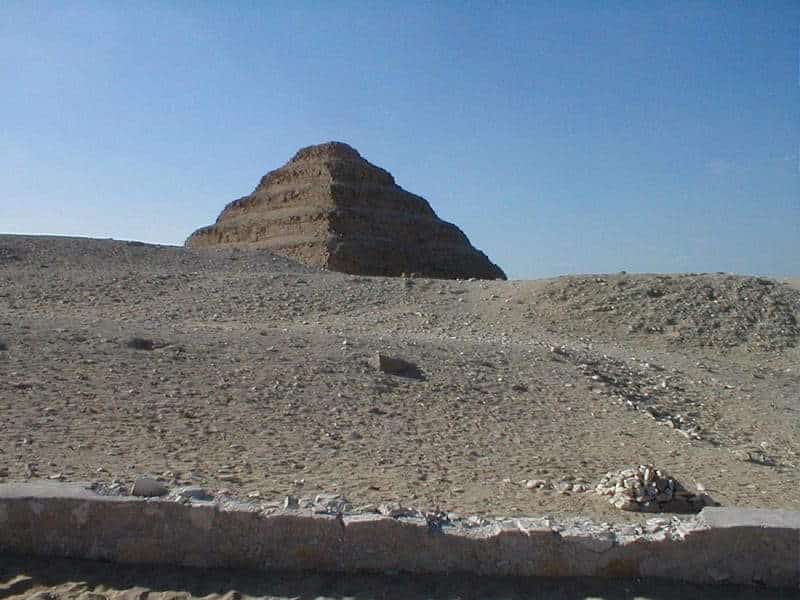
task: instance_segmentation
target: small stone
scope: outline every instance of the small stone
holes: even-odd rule
[[[419,377],[419,368],[414,364],[399,358],[390,357],[380,352],[376,352],[371,358],[369,362],[372,367],[379,371],[389,374],[410,376],[413,377]]]
[[[653,518],[646,521],[647,530],[652,532],[657,531],[669,525],[669,521],[665,519],[661,518]]]
[[[213,496],[205,489],[201,487],[185,487],[177,489],[176,493],[177,497],[182,499],[204,501],[208,501],[213,499]]]
[[[340,498],[340,494],[318,494],[314,499],[314,503],[319,505],[326,504],[332,501],[336,500]]]
[[[616,508],[627,511],[639,511],[638,504],[630,498],[618,497],[620,498],[612,499],[612,503]]]
[[[338,494],[320,494],[315,497],[313,509],[315,513],[342,513],[351,511],[353,506]]]
[[[138,350],[142,350],[151,351],[160,346],[154,340],[137,337],[133,337],[126,342],[126,346],[133,349]]]
[[[413,516],[417,513],[411,509],[402,506],[396,502],[392,502],[388,503],[385,503],[378,506],[378,512],[383,515],[395,518],[406,516]]]
[[[157,480],[147,477],[141,477],[136,479],[131,489],[131,495],[142,497],[157,497],[166,495],[168,491],[167,487]]]
[[[482,527],[490,522],[479,516],[470,516],[464,521],[464,525],[468,527]]]
[[[297,497],[289,495],[285,497],[283,505],[284,509],[291,510],[295,510],[299,508],[299,501]]]

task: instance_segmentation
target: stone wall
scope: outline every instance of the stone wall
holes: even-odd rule
[[[761,510],[706,508],[698,517],[688,517],[675,526],[633,536],[622,529],[582,522],[560,525],[548,519],[502,519],[470,525],[470,521],[441,525],[423,519],[370,515],[314,514],[297,510],[281,510],[268,515],[255,505],[233,502],[187,501],[99,495],[80,484],[36,483],[0,485],[0,554],[85,558],[124,563],[142,563],[225,568],[305,570],[348,572],[472,573],[490,575],[541,576],[660,577],[699,583],[740,583],[792,588],[800,588],[800,513]]]

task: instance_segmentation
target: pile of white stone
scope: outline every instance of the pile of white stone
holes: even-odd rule
[[[609,497],[609,503],[622,510],[638,512],[699,512],[703,507],[715,504],[708,495],[699,490],[695,493],[688,491],[678,482],[663,471],[652,465],[641,465],[637,468],[630,468],[607,473],[595,488],[598,494]]]

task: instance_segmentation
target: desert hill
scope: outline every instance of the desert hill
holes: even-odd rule
[[[445,278],[505,279],[505,274],[482,253],[474,248],[459,228],[438,218],[426,200],[402,189],[388,172],[366,161],[354,148],[339,142],[330,142],[301,149],[286,165],[265,175],[253,193],[228,204],[214,223],[193,233],[185,243],[192,248],[219,246],[266,249],[305,264],[353,274],[394,276],[415,273],[421,276]]]
[[[607,520],[643,519],[616,509],[592,490],[605,474],[631,465],[655,463],[692,489],[699,484],[721,504],[800,509],[800,350],[797,343],[798,289],[773,280],[727,275],[601,275],[534,281],[483,281],[357,276],[309,267],[265,251],[210,248],[197,250],[105,240],[0,236],[0,409],[4,422],[0,445],[0,479],[59,478],[129,485],[137,475],[151,474],[173,485],[198,485],[265,502],[281,502],[284,496],[311,497],[320,492],[338,493],[364,509],[388,502],[476,514],[581,514]],[[377,371],[371,359],[378,351],[416,364],[419,377]]]
[[[644,336],[662,340],[676,348],[684,346],[713,346],[721,349],[739,346],[755,349],[771,350],[796,346],[800,337],[800,294],[790,286],[768,278],[715,274],[642,275],[611,275],[562,277],[549,283],[531,308],[530,317],[558,329],[597,335],[602,332],[611,337]]]

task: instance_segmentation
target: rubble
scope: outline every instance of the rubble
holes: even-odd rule
[[[602,496],[609,496],[608,502],[621,510],[637,512],[661,512],[696,513],[706,506],[717,506],[705,492],[700,490],[696,493],[690,492],[665,472],[652,465],[641,465],[637,468],[629,468],[607,473],[596,487],[596,492]]]

